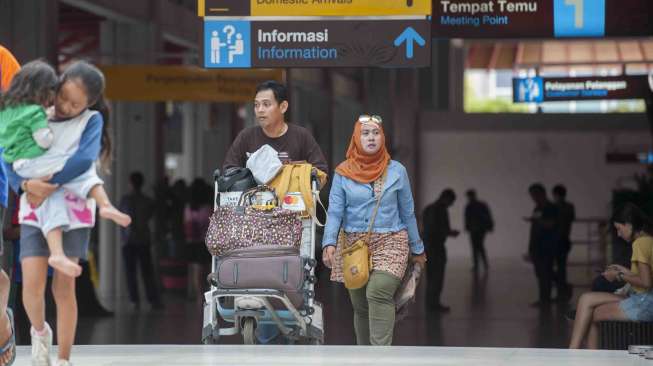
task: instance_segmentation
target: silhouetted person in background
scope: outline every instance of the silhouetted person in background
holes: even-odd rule
[[[526,219],[531,225],[529,243],[529,255],[534,265],[535,273],[538,281],[539,293],[539,297],[537,301],[531,304],[531,306],[545,306],[551,304],[551,289],[554,278],[553,265],[558,244],[557,234],[557,229],[558,215],[556,206],[548,200],[545,188],[542,184],[536,183],[529,187],[529,193],[535,205],[532,216]]]
[[[143,173],[133,172],[130,176],[130,183],[131,191],[121,199],[120,209],[132,217],[132,223],[129,227],[121,229],[123,242],[123,254],[126,270],[126,274],[129,296],[135,308],[139,308],[140,304],[137,275],[137,269],[139,265],[145,288],[146,297],[154,309],[161,309],[162,305],[154,275],[151,251],[151,236],[149,223],[154,213],[154,201],[142,192],[144,181]]]
[[[186,249],[184,222],[184,209],[188,203],[189,191],[188,185],[184,179],[177,179],[171,187],[171,207],[168,218],[170,227],[170,231],[172,239],[178,249],[179,257],[182,257]]]
[[[484,245],[485,237],[487,233],[492,231],[494,227],[494,223],[492,217],[491,212],[487,204],[477,199],[476,193],[472,188],[466,192],[468,200],[465,210],[464,223],[465,221],[465,229],[469,234],[472,248],[473,262],[473,271],[476,272],[479,270],[479,258],[483,263],[485,272],[487,272],[489,267],[486,251]]]
[[[564,185],[559,184],[554,187],[552,191],[555,205],[557,206],[558,218],[557,226],[558,232],[558,244],[555,255],[557,294],[557,301],[563,302],[567,302],[571,299],[573,290],[567,279],[567,261],[569,253],[571,249],[571,231],[573,222],[575,219],[575,209],[574,205],[566,200],[567,189]]]
[[[153,187],[154,199],[153,229],[152,242],[161,249],[158,254],[162,257],[170,257],[174,256],[174,248],[171,248],[169,238],[170,236],[169,217],[171,210],[172,195],[168,177],[164,176],[155,183]]]
[[[189,281],[188,292],[188,298],[201,302],[203,294],[207,285],[205,280],[210,271],[211,261],[211,256],[207,249],[204,242],[208,228],[210,217],[213,211],[212,198],[212,187],[205,182],[202,178],[195,178],[190,187],[189,192],[189,199],[188,203],[184,209],[183,214],[186,248],[186,258],[189,262],[188,281]]]
[[[439,312],[448,312],[450,308],[442,304],[440,299],[443,286],[445,269],[447,260],[447,256],[445,244],[448,237],[455,237],[459,235],[459,231],[451,229],[449,219],[448,208],[452,206],[456,198],[454,191],[450,189],[445,189],[440,195],[437,201],[426,207],[423,214],[424,233],[423,238],[428,259],[427,266],[427,307]]]

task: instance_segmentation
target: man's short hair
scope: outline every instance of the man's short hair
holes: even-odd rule
[[[455,200],[456,198],[455,192],[452,189],[448,188],[442,191],[440,195],[440,199],[446,199]]]
[[[466,191],[466,193],[467,197],[471,198],[475,198],[477,197],[476,192],[474,189],[470,189]]]
[[[144,177],[142,173],[137,171],[136,172],[132,172],[130,175],[130,182],[134,188],[134,189],[139,190],[141,189],[144,183]]]
[[[567,190],[565,186],[561,184],[557,184],[559,185],[554,186],[553,190],[553,194],[559,196],[563,198],[565,198],[567,193]]]
[[[544,187],[541,183],[533,183],[529,188],[529,193],[534,194],[546,195],[546,191]]]
[[[275,99],[278,104],[288,100],[288,94],[286,86],[274,80],[269,80],[261,83],[257,86],[256,90],[256,94],[262,91],[269,90],[273,92]]]

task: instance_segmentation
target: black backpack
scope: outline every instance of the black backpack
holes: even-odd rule
[[[224,174],[220,175],[217,180],[218,188],[218,192],[246,191],[257,186],[252,173],[249,169],[240,167],[233,167],[225,170]]]

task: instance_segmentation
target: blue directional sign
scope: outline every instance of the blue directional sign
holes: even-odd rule
[[[538,103],[544,101],[543,79],[540,77],[535,77],[533,78],[519,78],[513,79],[513,99],[515,103],[524,102],[534,102]]]
[[[251,68],[251,23],[248,21],[221,21],[205,20],[204,25],[204,47],[205,51],[204,60],[204,64],[206,68]]]
[[[583,38],[653,36],[653,0],[502,0],[498,1],[476,0],[433,0],[432,17],[432,38],[439,38],[567,38],[572,37]]]
[[[224,18],[218,21],[205,18],[204,37],[204,65],[208,68],[252,68],[297,67],[425,67],[430,65],[431,51],[430,23],[427,19],[371,20],[323,20],[247,21]]]
[[[523,102],[534,103],[553,101],[586,100],[642,99],[650,92],[645,75],[625,75],[623,76],[598,77],[592,76],[588,77],[550,78],[546,77],[518,78],[513,78],[513,100],[517,103]]]
[[[412,59],[414,54],[414,43],[417,43],[420,47],[424,46],[426,42],[420,35],[420,34],[411,27],[407,27],[394,41],[394,45],[399,48],[404,42],[406,45],[406,56],[408,59]]]
[[[605,0],[554,0],[554,31],[555,37],[601,37],[605,35],[606,13],[606,5]]]

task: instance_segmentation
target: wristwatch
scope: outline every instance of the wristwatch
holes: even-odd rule
[[[618,272],[618,273],[617,277],[619,281],[624,282],[624,272],[620,272],[622,271]]]

